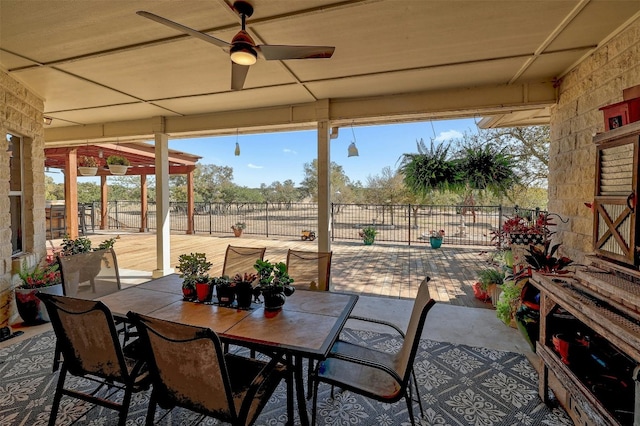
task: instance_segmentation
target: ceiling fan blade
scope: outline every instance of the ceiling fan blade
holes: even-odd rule
[[[136,11],[138,15],[154,21],[169,27],[207,42],[226,49],[230,48],[231,44],[202,32],[200,32],[188,27],[146,11]]]
[[[261,45],[256,46],[262,53],[266,60],[272,60],[303,59],[324,58],[329,58],[334,54],[335,47],[329,46],[298,46],[276,45]]]
[[[242,90],[244,85],[245,80],[250,66],[246,65],[241,65],[231,62],[232,66],[231,87],[232,90]]]

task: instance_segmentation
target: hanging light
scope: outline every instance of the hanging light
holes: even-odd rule
[[[355,143],[356,143],[356,139],[355,134],[353,127],[353,122],[351,126],[353,136],[353,140],[349,146],[348,149],[348,157],[359,156],[359,153]]]
[[[237,135],[236,140],[235,151],[234,152],[235,156],[240,156],[240,148],[238,140],[239,131],[237,128]]]

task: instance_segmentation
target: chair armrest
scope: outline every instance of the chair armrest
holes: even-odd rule
[[[357,364],[366,366],[380,370],[384,371],[392,377],[399,383],[402,383],[402,378],[400,378],[396,371],[383,364],[377,363],[369,360],[357,358],[348,355],[337,353],[332,353],[326,358],[333,358]]]
[[[396,325],[390,322],[381,320],[353,315],[347,318],[347,322],[349,320],[357,320],[365,322],[376,323],[374,324],[384,325],[394,329],[396,331],[404,338],[405,334],[403,330],[401,329]]]

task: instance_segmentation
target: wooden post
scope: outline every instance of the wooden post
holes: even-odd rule
[[[78,228],[78,208],[77,185],[77,149],[71,149],[67,155],[67,160],[65,164],[65,203],[66,225],[66,233],[70,239],[74,239],[78,238],[79,229]]]

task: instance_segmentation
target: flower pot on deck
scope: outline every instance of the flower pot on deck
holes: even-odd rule
[[[62,284],[56,284],[56,285],[34,289],[20,288],[15,288],[15,296],[18,312],[23,321],[27,325],[34,325],[50,321],[48,313],[44,304],[36,295],[39,292],[63,296],[63,291]]]
[[[440,248],[442,244],[443,238],[434,237],[430,237],[430,244],[433,249],[438,249]]]

